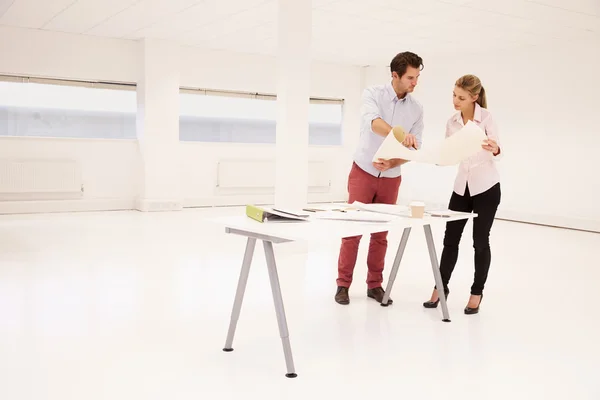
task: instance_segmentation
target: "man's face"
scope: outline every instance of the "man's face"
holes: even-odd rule
[[[417,85],[420,74],[420,69],[408,66],[405,74],[400,78],[396,72],[391,73],[396,91],[402,93],[412,93]]]

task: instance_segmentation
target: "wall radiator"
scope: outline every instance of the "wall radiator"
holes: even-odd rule
[[[275,184],[275,160],[254,160],[232,159],[230,160],[220,160],[218,164],[217,173],[217,187],[223,189],[261,189],[274,190]],[[308,166],[308,187],[309,191],[322,191],[329,190],[331,183],[331,169],[329,164],[324,161],[309,161]]]
[[[53,159],[0,159],[0,200],[37,200],[60,199],[70,199],[82,197],[83,191],[81,169],[79,163],[73,160]]]

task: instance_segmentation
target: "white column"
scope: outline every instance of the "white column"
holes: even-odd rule
[[[301,207],[307,203],[308,185],[308,121],[310,90],[310,48],[312,25],[312,2],[307,0],[278,0],[278,40],[277,63],[277,101],[275,206],[295,208]]]
[[[145,39],[140,42],[141,49],[141,72],[138,80],[137,95],[138,110],[137,119],[137,129],[142,165],[139,195],[136,208],[142,211],[178,210],[182,207],[180,188],[179,141],[179,49],[176,44],[150,39]]]

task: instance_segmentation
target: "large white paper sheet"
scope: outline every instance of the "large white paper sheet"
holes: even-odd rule
[[[374,162],[380,159],[386,160],[396,158],[412,161],[438,165],[443,166],[456,165],[474,155],[482,149],[481,145],[487,137],[484,131],[480,128],[472,121],[468,121],[463,128],[441,142],[424,148],[419,150],[411,150],[398,141],[392,133],[387,136],[373,158]]]

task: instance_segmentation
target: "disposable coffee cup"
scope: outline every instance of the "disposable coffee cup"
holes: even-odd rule
[[[411,215],[412,218],[423,218],[425,209],[425,204],[422,202],[416,201],[414,201],[410,203]]]

